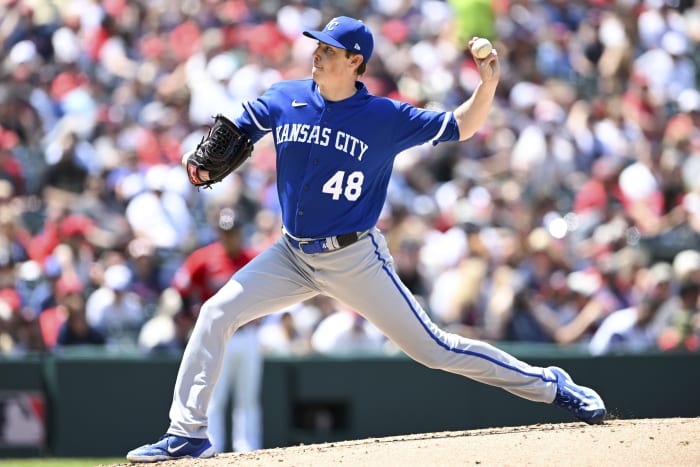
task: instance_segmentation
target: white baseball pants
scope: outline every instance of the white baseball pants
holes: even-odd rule
[[[170,413],[171,424],[168,433],[199,438],[207,437],[207,412],[209,401],[220,371],[228,338],[237,328],[248,322],[320,294],[335,298],[369,320],[410,357],[428,367],[459,374],[483,383],[499,387],[525,399],[546,403],[552,402],[556,392],[556,378],[548,369],[531,366],[489,344],[442,331],[435,325],[397,276],[383,235],[376,229],[371,229],[355,243],[339,250],[309,255],[293,248],[284,237],[237,272],[223,288],[202,306],[199,317],[179,368]]]

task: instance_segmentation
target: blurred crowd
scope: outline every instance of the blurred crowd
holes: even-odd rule
[[[183,350],[198,310],[172,282],[192,251],[216,241],[220,210],[233,207],[242,226],[244,248],[254,256],[276,240],[281,233],[272,141],[269,136],[257,143],[252,160],[211,190],[191,188],[180,164],[181,154],[197,146],[216,112],[235,118],[245,100],[254,99],[276,80],[309,77],[315,42],[302,36],[303,29],[320,29],[333,16],[344,14],[363,19],[375,34],[375,52],[362,79],[371,92],[431,108],[452,109],[469,97],[479,77],[465,43],[474,35],[491,38],[499,54],[503,75],[492,112],[484,128],[468,142],[421,146],[399,155],[379,225],[389,240],[397,272],[437,323],[449,330],[488,341],[542,342],[584,346],[593,354],[652,350],[695,351],[700,347],[700,61],[700,3],[686,0],[446,0],[291,0],[0,0],[0,353],[17,355],[85,344],[142,351]],[[396,351],[367,321],[329,297],[320,296],[255,323],[261,345],[266,354],[390,352]]]

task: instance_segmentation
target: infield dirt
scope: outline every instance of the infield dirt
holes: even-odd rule
[[[601,425],[591,426],[579,423],[548,424],[420,434],[268,449],[245,453],[225,453],[210,459],[187,459],[150,464],[159,467],[284,466],[305,467],[340,466],[363,467],[415,467],[490,466],[565,466],[618,467],[667,466],[671,467],[700,466],[700,418],[671,418],[661,419],[610,420]],[[134,465],[126,463],[118,466]]]

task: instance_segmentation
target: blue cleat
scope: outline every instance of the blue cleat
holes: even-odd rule
[[[137,448],[127,453],[126,459],[134,463],[158,462],[172,459],[185,458],[209,458],[215,456],[215,451],[208,439],[190,438],[170,434],[166,434],[153,444],[147,444]]]
[[[548,367],[557,378],[557,392],[553,404],[569,412],[580,420],[590,424],[598,424],[602,423],[606,415],[606,410],[603,402],[600,396],[593,390],[587,387],[577,385],[568,374],[563,369],[556,367]]]

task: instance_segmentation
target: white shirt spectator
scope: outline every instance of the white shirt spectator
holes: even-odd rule
[[[145,319],[141,302],[139,296],[128,289],[133,275],[126,265],[116,264],[107,268],[104,275],[104,285],[90,294],[86,303],[86,317],[89,324],[102,332],[105,336],[108,344],[132,346],[136,344],[139,330]]]
[[[169,181],[169,169],[164,166],[153,166],[146,175],[147,190],[133,197],[129,202],[126,209],[126,217],[129,224],[137,236],[143,236],[150,240],[155,247],[167,250],[181,248],[193,234],[194,221],[186,202],[180,194],[170,191],[166,185]]]
[[[694,65],[688,54],[690,50],[687,37],[678,31],[669,31],[663,36],[661,47],[652,49],[640,55],[634,62],[634,71],[646,77],[652,92],[664,99],[676,100],[681,92],[686,89],[693,89],[695,85],[695,70]]]
[[[346,310],[338,310],[321,321],[311,338],[311,345],[313,350],[321,354],[368,354],[382,352],[383,348],[384,337],[373,325],[357,314]]]
[[[651,326],[637,326],[638,312],[634,306],[613,312],[603,321],[591,340],[589,344],[589,350],[591,354],[596,356],[613,353],[636,353],[655,348],[656,344],[656,334]]]
[[[297,323],[295,315],[290,311],[285,311],[269,317],[270,319],[264,320],[263,324],[258,331],[258,337],[263,353],[269,355],[301,355],[309,352],[308,338],[305,334],[301,332]]]

